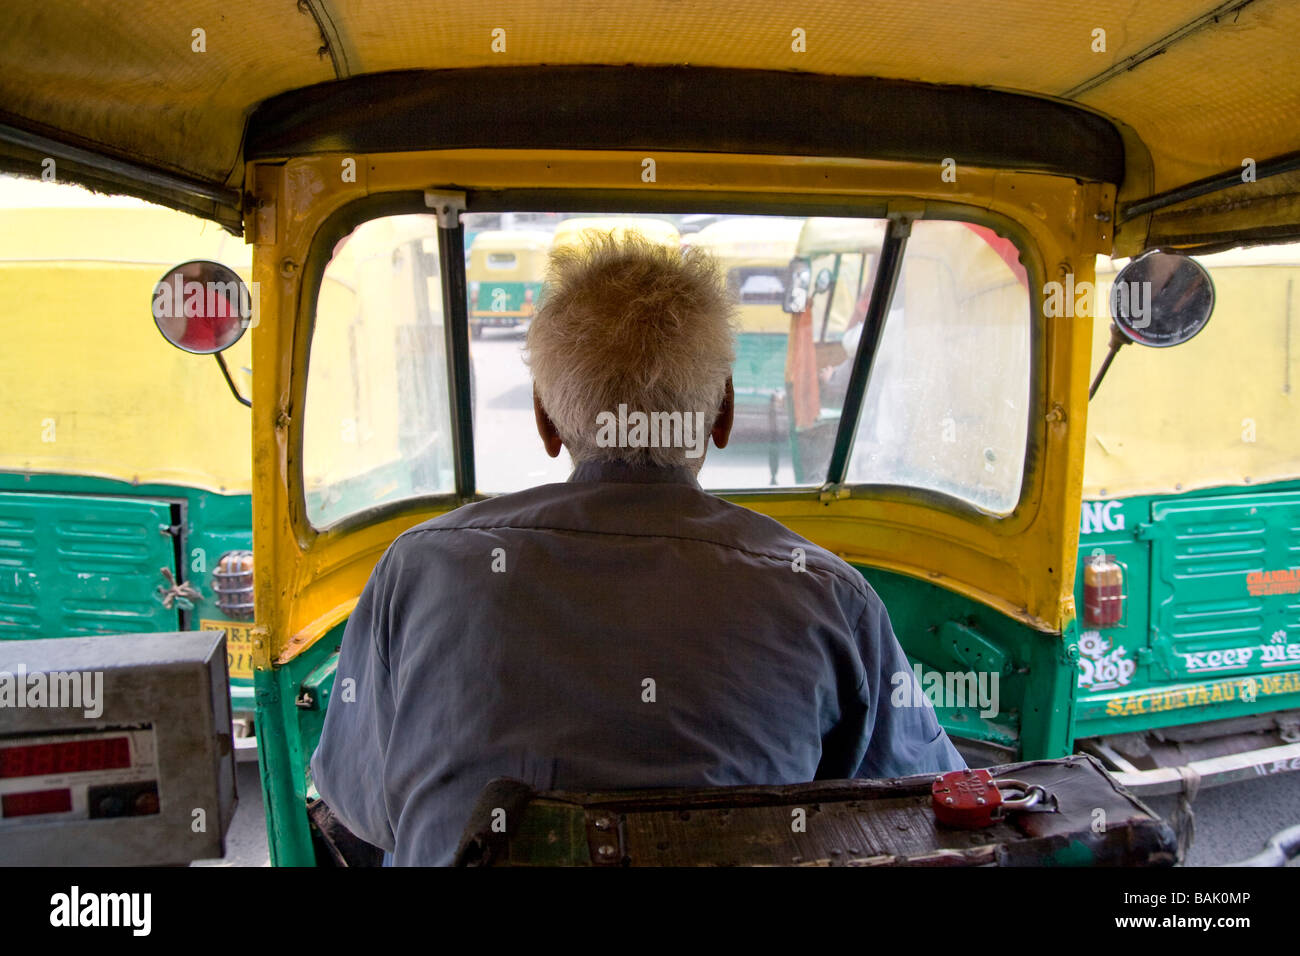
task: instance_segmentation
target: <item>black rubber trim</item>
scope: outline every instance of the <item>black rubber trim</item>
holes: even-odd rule
[[[474,440],[465,265],[464,228],[458,221],[454,228],[439,227],[439,262],[444,314],[448,319],[444,324],[453,428],[452,434],[455,464],[456,494],[463,500],[470,500],[476,492],[476,474]]]
[[[1104,117],[1071,105],[1016,93],[860,77],[699,67],[555,66],[401,71],[365,75],[294,90],[266,100],[250,115],[244,158],[254,160],[343,151],[376,152],[462,148],[658,149],[759,154],[851,157],[937,163],[951,157],[957,164],[1053,173],[1093,181],[1122,184],[1125,152],[1119,131]]]
[[[902,266],[911,227],[911,220],[891,220],[880,254],[871,295],[843,406],[835,443],[827,471],[826,485],[835,486],[843,483],[853,442],[856,435],[862,406],[875,357],[882,341],[886,321]]]

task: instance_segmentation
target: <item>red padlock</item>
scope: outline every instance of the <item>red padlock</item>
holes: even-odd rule
[[[951,826],[969,829],[988,827],[1002,818],[1008,809],[1024,809],[1037,805],[1046,792],[1039,786],[1008,778],[994,779],[988,771],[983,769],[948,772],[937,777],[932,785],[932,802],[936,818],[941,823]],[[1016,795],[1009,799],[1004,797],[1002,790],[1015,791]]]

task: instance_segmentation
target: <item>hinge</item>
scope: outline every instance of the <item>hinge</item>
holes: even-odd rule
[[[445,192],[433,190],[425,190],[424,195],[425,206],[435,210],[438,220],[439,228],[446,229],[455,229],[459,224],[459,215],[465,211],[466,207],[465,196],[464,192]]]
[[[626,856],[626,842],[623,815],[604,810],[598,807],[585,809],[589,853],[592,864],[599,866],[621,866]]]
[[[851,497],[851,489],[843,484],[831,484],[823,487],[819,493],[819,500],[823,502],[846,499]]]
[[[1143,541],[1147,541],[1154,540],[1157,536],[1157,525],[1153,522],[1138,522],[1133,529],[1133,534],[1136,540]]]
[[[270,637],[269,629],[267,627],[258,625],[251,628],[249,632],[250,639],[254,648],[259,649],[269,643]]]

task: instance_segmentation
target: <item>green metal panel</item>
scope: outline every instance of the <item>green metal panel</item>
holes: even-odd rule
[[[198,629],[200,620],[224,620],[212,589],[212,572],[226,550],[251,550],[251,495],[221,494],[173,485],[133,485],[120,481],[76,475],[2,473],[0,477],[0,638],[51,637],[83,633],[171,631],[180,628],[179,608],[164,610],[153,591],[162,581],[160,566],[176,571],[177,558],[175,540],[157,529],[173,522],[174,507],[184,516],[185,526],[180,550],[181,577],[201,592],[187,616],[189,627]],[[252,680],[232,678],[232,709],[238,714],[253,712]],[[77,612],[71,617],[50,609],[67,606]],[[40,586],[39,602],[33,601],[33,580]],[[40,533],[33,536],[32,520],[39,520]],[[86,549],[93,551],[94,560],[87,564]]]
[[[965,704],[947,694],[935,713],[950,736],[1011,747],[1020,759],[1054,758],[1070,754],[1073,744],[1073,715],[1076,665],[1071,653],[1073,631],[1064,635],[1038,632],[988,607],[929,582],[879,570],[859,568],[885,603],[895,632],[909,659],[920,666],[923,678],[933,673],[943,677],[946,692],[951,675],[953,689],[967,688]],[[973,674],[990,691],[996,690],[995,707],[969,701],[969,680],[963,686],[960,677]]]
[[[161,568],[175,574],[173,538],[164,531],[172,524],[170,504],[158,500],[0,492],[0,636],[11,640],[74,635],[174,631],[180,626],[178,609],[166,609],[154,592],[165,581]]]
[[[1209,488],[1176,496],[1151,496],[1084,502],[1075,604],[1083,611],[1083,566],[1096,548],[1115,556],[1125,570],[1126,604],[1124,619],[1116,628],[1091,629],[1080,621],[1080,664],[1076,731],[1083,737],[1232,718],[1300,706],[1300,594],[1285,592],[1285,583],[1272,586],[1274,593],[1253,575],[1300,566],[1300,481],[1289,481],[1258,487]]]
[[[480,280],[476,305],[471,300],[470,307],[471,318],[484,324],[516,324],[523,319],[518,314],[525,308],[527,291],[532,291],[532,305],[534,309],[539,305],[543,284],[539,282],[497,281]]]
[[[1153,650],[1163,670],[1175,679],[1262,673],[1282,667],[1300,667],[1300,593],[1266,594],[1251,584],[1252,574],[1300,567],[1300,492],[1244,493],[1196,500],[1160,499],[1152,502],[1152,616]]]
[[[306,810],[308,798],[316,796],[310,777],[310,760],[318,742],[332,690],[338,648],[345,627],[342,623],[289,663],[269,671],[255,671],[259,758],[271,861],[275,866],[311,866],[316,862]]]
[[[788,336],[781,333],[752,333],[740,332],[736,339],[736,360],[733,371],[733,382],[737,406],[746,405],[759,405],[765,410],[772,395],[784,396],[786,355]]]

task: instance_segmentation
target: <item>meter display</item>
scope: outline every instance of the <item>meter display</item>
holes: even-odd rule
[[[146,727],[91,732],[77,731],[12,739],[0,739],[0,828],[21,823],[39,823],[57,819],[99,819],[160,813],[154,737],[151,725]]]

